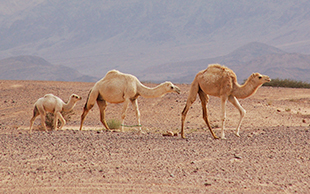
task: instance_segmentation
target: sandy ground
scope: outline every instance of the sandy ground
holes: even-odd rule
[[[157,193],[308,193],[310,189],[310,133],[309,129],[310,119],[310,90],[262,87],[254,96],[239,101],[247,112],[242,125],[239,138],[232,133],[238,122],[239,113],[231,104],[227,105],[226,140],[213,140],[202,118],[200,102],[198,98],[188,113],[185,125],[186,139],[181,139],[180,136],[170,137],[161,136],[168,130],[180,132],[180,116],[185,104],[190,85],[180,84],[181,94],[168,94],[161,98],[150,99],[138,98],[143,134],[138,133],[137,127],[126,127],[125,132],[106,132],[99,120],[99,109],[95,106],[86,117],[83,131],[79,131],[80,116],[89,90],[94,83],[27,81],[1,81],[0,87],[0,193]],[[74,109],[74,114],[62,130],[45,132],[39,129],[40,119],[36,119],[34,132],[29,136],[29,121],[32,116],[33,105],[37,99],[48,93],[53,93],[66,101],[73,92],[81,96],[83,100],[79,102]],[[219,107],[219,99],[211,97],[208,107],[211,124],[215,129],[216,134],[220,136]],[[122,104],[109,104],[106,111],[107,119],[120,119]],[[126,125],[136,125],[135,113],[130,106],[126,119]],[[145,84],[151,87],[155,84]]]

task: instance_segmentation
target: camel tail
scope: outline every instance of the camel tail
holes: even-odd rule
[[[87,107],[88,102],[90,94],[92,90],[93,89],[91,89],[88,94],[85,105],[84,104],[84,109],[88,108]]]
[[[84,106],[84,110],[88,110],[92,108],[94,105],[95,101],[98,97],[99,96],[99,92],[93,92],[93,89],[91,89],[88,94],[88,96],[86,102]]]

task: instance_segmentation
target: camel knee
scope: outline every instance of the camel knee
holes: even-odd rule
[[[245,111],[244,109],[240,111],[241,118],[242,116],[243,118],[246,114],[246,109]]]
[[[226,118],[226,115],[222,115],[224,116],[220,116],[222,117],[220,118],[222,122],[225,122]]]
[[[122,114],[121,118],[123,119],[121,120],[124,120],[126,116],[126,114]]]
[[[59,130],[63,128],[62,127],[66,124],[66,121],[65,120],[61,121],[61,123],[59,129]],[[57,129],[57,128],[56,127],[56,129]]]
[[[182,113],[182,119],[186,119],[185,118],[190,107],[189,105],[186,105],[183,110]]]

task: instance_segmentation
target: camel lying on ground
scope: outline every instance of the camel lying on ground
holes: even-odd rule
[[[89,92],[87,100],[85,104],[83,114],[82,112],[81,119],[80,130],[82,130],[84,120],[90,109],[94,106],[96,101],[98,105],[100,110],[100,120],[107,130],[109,128],[105,119],[105,109],[107,105],[107,102],[116,104],[120,103],[124,103],[122,113],[122,125],[121,129],[123,132],[124,121],[128,104],[131,102],[136,112],[137,122],[141,133],[140,114],[137,98],[140,96],[147,98],[151,98],[160,97],[167,93],[174,92],[180,94],[180,89],[176,86],[170,82],[165,82],[153,88],[150,88],[144,85],[134,76],[129,74],[125,74],[120,72],[116,70],[110,70],[105,76],[105,77],[98,81]]]
[[[193,102],[196,100],[197,92],[200,98],[203,111],[203,117],[211,133],[216,140],[218,138],[213,131],[211,127],[208,119],[207,110],[207,104],[209,99],[208,95],[220,97],[221,101],[221,117],[220,119],[222,123],[221,130],[221,138],[225,139],[224,129],[225,125],[226,113],[226,106],[227,100],[231,102],[240,112],[240,119],[238,125],[236,129],[235,133],[239,138],[239,132],[241,123],[245,115],[246,111],[240,104],[237,99],[239,98],[242,99],[246,98],[254,94],[261,85],[272,80],[268,76],[257,73],[253,73],[246,81],[243,85],[238,85],[236,74],[230,69],[224,66],[217,64],[210,64],[208,68],[199,72],[192,83],[190,88],[190,92],[185,106],[182,113],[181,123],[181,134],[182,138],[185,138],[184,131],[184,122],[188,111]]]
[[[47,130],[45,120],[46,112],[49,112],[54,114],[53,126],[57,131],[57,122],[59,118],[61,123],[61,124],[59,128],[60,130],[66,123],[66,122],[61,113],[61,111],[68,112],[72,110],[77,102],[82,99],[82,98],[75,94],[72,94],[69,99],[68,103],[64,103],[63,100],[56,96],[52,94],[47,94],[43,97],[38,99],[34,105],[33,116],[30,121],[30,133],[31,133],[34,121],[39,114],[41,118],[41,124],[45,130],[46,132]]]

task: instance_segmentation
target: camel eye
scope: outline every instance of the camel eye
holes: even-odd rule
[[[260,79],[263,77],[261,76],[257,77]]]
[[[171,89],[174,89],[173,86],[170,86]]]

